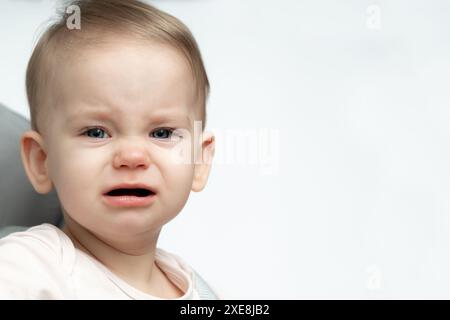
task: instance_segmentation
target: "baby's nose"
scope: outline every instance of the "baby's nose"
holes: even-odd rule
[[[150,163],[150,158],[147,150],[141,146],[137,146],[129,145],[120,149],[116,154],[114,158],[114,167],[119,168],[124,167],[128,167],[133,169],[138,167],[147,168]]]

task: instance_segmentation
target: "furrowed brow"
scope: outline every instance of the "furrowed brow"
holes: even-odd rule
[[[114,117],[114,113],[110,111],[102,110],[89,110],[85,111],[83,110],[78,112],[69,114],[67,118],[69,122],[74,120],[90,118],[103,119],[107,119],[111,117]]]
[[[80,119],[91,119],[106,120],[110,120],[110,118],[116,118],[118,115],[114,111],[108,110],[83,110],[76,113],[69,114],[67,117],[68,122]],[[192,129],[192,121],[188,115],[183,116],[179,116],[171,114],[157,114],[148,116],[151,123],[160,124],[168,122],[177,122],[181,119]]]

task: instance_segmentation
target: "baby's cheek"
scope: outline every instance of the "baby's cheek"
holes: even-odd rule
[[[80,223],[85,223],[91,214],[99,200],[99,196],[102,185],[95,168],[95,159],[79,154],[72,153],[67,155],[60,166],[57,182],[55,184],[61,204],[65,209],[74,219]]]
[[[174,165],[168,170],[166,172],[164,179],[168,187],[167,189],[172,200],[171,201],[175,206],[174,210],[181,210],[184,206],[189,196],[191,190],[193,173],[192,166],[188,165]]]
[[[199,154],[199,147],[198,149],[199,144],[198,140],[195,140],[187,133],[183,135],[183,139],[169,148],[165,152],[167,159],[171,165],[185,165],[189,166],[195,163],[195,159]],[[195,146],[197,147],[195,150]]]
[[[55,182],[58,184],[61,191],[66,194],[70,194],[70,197],[75,198],[81,193],[90,191],[97,186],[93,182],[97,180],[98,182],[99,159],[94,156],[89,156],[89,154],[84,152],[68,152],[65,154],[61,154],[58,161],[57,168],[57,178]]]

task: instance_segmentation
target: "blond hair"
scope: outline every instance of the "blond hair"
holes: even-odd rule
[[[93,47],[104,39],[105,34],[115,34],[119,33],[140,39],[154,41],[169,45],[181,52],[188,62],[192,71],[196,84],[196,97],[199,104],[203,131],[206,123],[206,102],[209,95],[210,86],[199,48],[188,27],[175,17],[152,6],[136,0],[77,0],[66,2],[63,11],[58,13],[58,18],[46,30],[40,38],[34,49],[27,66],[26,77],[26,90],[30,110],[31,128],[39,132],[38,121],[42,116],[42,106],[46,104],[45,95],[48,86],[57,70],[57,65],[54,65],[55,57],[60,56],[73,50],[78,50],[88,47]],[[81,28],[71,30],[67,27],[66,22],[70,15],[64,9],[75,5],[80,9],[81,17]]]

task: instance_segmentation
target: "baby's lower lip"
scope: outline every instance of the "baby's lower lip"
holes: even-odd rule
[[[107,205],[113,206],[116,207],[136,207],[147,206],[154,202],[155,198],[156,198],[156,194],[152,194],[148,196],[142,197],[135,196],[131,195],[111,196],[104,193],[103,198]]]

